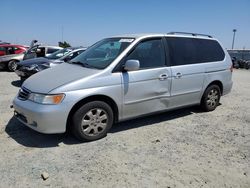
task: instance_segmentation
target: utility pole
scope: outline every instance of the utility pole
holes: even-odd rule
[[[61,42],[65,41],[64,40],[64,27],[62,26],[61,30],[62,34],[61,32],[62,36]]]
[[[233,29],[233,37],[232,46],[232,50],[234,47],[235,35],[235,34],[237,30],[235,29]]]

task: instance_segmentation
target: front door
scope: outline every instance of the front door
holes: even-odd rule
[[[140,42],[132,51],[127,57],[126,60],[134,59],[135,60],[139,60],[140,64],[140,69],[136,71],[130,71],[122,73],[123,99],[123,119],[124,119],[154,112],[166,109],[169,103],[170,91],[171,80],[169,79],[171,76],[171,72],[170,67],[166,66],[164,47],[163,42],[161,38],[152,38],[152,39]]]

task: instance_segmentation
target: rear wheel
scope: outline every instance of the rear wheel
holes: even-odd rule
[[[205,91],[202,98],[201,102],[201,106],[204,111],[211,111],[215,110],[215,109],[218,105],[220,100],[221,94],[221,93],[220,89],[218,85],[212,85],[208,87]]]
[[[113,123],[113,113],[112,109],[107,103],[100,101],[94,101],[88,103],[84,105],[75,112],[73,116],[73,134],[79,139],[83,141],[91,141],[99,139],[105,137],[108,131],[111,127]]]
[[[15,71],[17,67],[17,61],[16,60],[12,60],[8,62],[8,70],[11,71]]]

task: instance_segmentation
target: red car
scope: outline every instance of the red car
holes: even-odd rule
[[[0,56],[15,54],[20,54],[25,52],[28,48],[24,46],[20,45],[6,44],[0,44]]]

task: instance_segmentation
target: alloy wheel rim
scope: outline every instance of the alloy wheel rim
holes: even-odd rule
[[[16,62],[12,62],[10,65],[11,70],[16,70],[17,66]]]
[[[81,126],[82,130],[85,135],[91,136],[95,136],[101,133],[106,129],[108,122],[108,116],[106,111],[102,109],[98,108],[94,108],[96,109],[92,109],[87,112],[82,119]]]
[[[214,89],[213,89],[208,93],[207,100],[207,104],[208,106],[213,108],[214,107],[217,105],[219,98],[219,94],[218,90]]]

